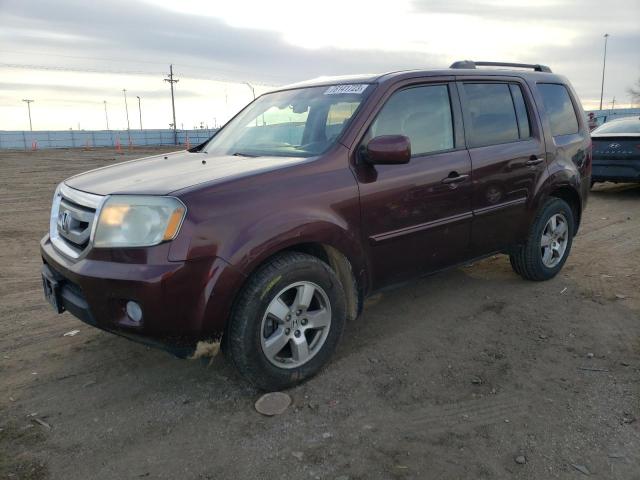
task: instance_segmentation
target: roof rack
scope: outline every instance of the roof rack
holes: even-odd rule
[[[551,69],[547,66],[539,64],[525,64],[519,63],[497,62],[476,61],[466,60],[461,61],[457,61],[451,64],[450,68],[455,69],[476,69],[477,66],[488,66],[533,69],[534,71],[551,73]]]

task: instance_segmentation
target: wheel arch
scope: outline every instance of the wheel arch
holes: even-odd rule
[[[578,231],[582,218],[582,211],[586,200],[583,196],[581,188],[582,184],[581,178],[574,171],[563,169],[558,169],[558,165],[554,165],[550,168],[549,175],[542,178],[533,203],[534,208],[531,210],[532,220],[536,213],[546,202],[550,198],[558,198],[563,200],[571,207],[574,218],[574,236]]]
[[[334,270],[342,285],[345,293],[347,304],[347,316],[348,320],[353,320],[359,315],[362,309],[364,293],[364,288],[363,281],[358,279],[352,263],[348,256],[337,247],[329,244],[317,241],[307,241],[305,242],[293,243],[283,246],[267,255],[258,262],[254,262],[249,272],[247,272],[247,279],[263,265],[279,254],[290,251],[308,254],[319,259],[327,264]]]
[[[581,222],[582,212],[582,204],[580,196],[576,189],[570,185],[563,185],[557,187],[550,191],[548,196],[558,198],[563,200],[571,207],[574,218],[574,237],[577,233]]]
[[[240,297],[240,293],[255,272],[276,256],[286,252],[298,252],[310,255],[328,264],[336,273],[343,287],[346,299],[347,315],[347,321],[355,320],[362,311],[365,293],[364,274],[359,282],[352,263],[344,253],[334,246],[319,241],[306,241],[282,245],[280,249],[275,249],[268,255],[263,256],[260,260],[252,263],[250,268],[246,271],[244,279],[237,289],[229,308],[227,317],[224,322],[224,327],[222,331],[222,348],[226,350],[227,346],[228,333],[233,313]]]

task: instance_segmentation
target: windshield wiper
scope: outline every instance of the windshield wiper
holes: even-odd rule
[[[254,158],[259,156],[257,155],[249,154],[244,152],[236,152],[232,154],[232,156],[236,156]]]

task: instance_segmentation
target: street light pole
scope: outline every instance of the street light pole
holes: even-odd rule
[[[601,91],[600,104],[600,108],[598,109],[602,110],[603,98],[603,93],[605,74],[606,61],[607,45],[609,34],[605,32],[604,37],[605,41],[604,46],[603,67],[602,74]]]
[[[129,146],[130,148],[132,144],[131,140],[130,127],[128,111],[128,106],[127,102],[126,89],[123,89],[123,93],[125,102],[125,107],[127,123],[128,141]]]
[[[255,90],[253,86],[248,82],[242,82],[245,84],[250,88],[252,92],[253,98],[255,101]]]
[[[139,108],[139,114],[140,130],[142,131],[143,129],[142,124],[141,107],[141,97],[139,96],[137,96]]]
[[[34,102],[34,100],[30,99],[23,99],[22,101],[27,103],[28,111],[29,123],[30,127],[30,131],[33,131],[32,126],[32,122],[30,110],[30,103]]]
[[[105,116],[106,124],[106,128],[108,132],[109,130],[108,116],[107,109],[107,101],[105,100],[103,100],[104,106]]]
[[[255,94],[255,90],[253,86],[248,82],[242,82],[245,84],[250,88],[252,92],[253,97],[254,101],[256,97]],[[255,123],[256,121],[256,126],[258,126],[258,117],[256,117]]]
[[[124,100],[125,102],[125,107],[127,123],[127,130],[130,131],[130,126],[128,112],[128,106],[127,102],[126,89],[123,89]]]

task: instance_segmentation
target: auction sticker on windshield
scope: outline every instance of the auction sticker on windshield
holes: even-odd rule
[[[324,93],[325,95],[346,94],[360,94],[367,88],[368,84],[348,84],[346,85],[335,85],[328,88]]]

